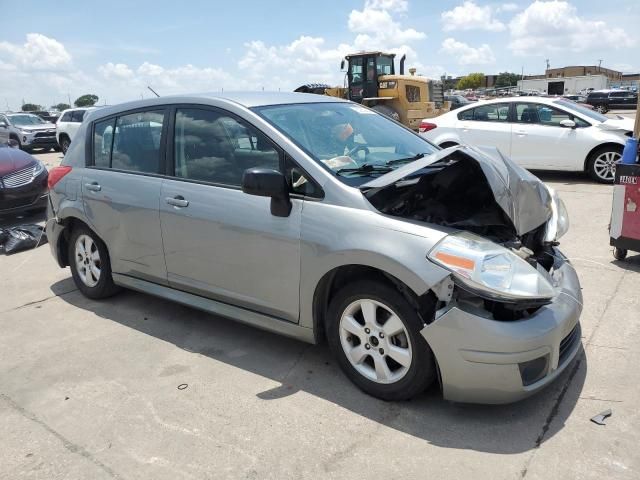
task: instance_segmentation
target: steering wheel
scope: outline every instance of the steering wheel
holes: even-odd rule
[[[369,154],[370,152],[369,148],[367,146],[363,145],[358,145],[352,149],[348,151],[347,156],[351,157],[357,153],[358,151],[362,150],[365,152],[365,156]]]

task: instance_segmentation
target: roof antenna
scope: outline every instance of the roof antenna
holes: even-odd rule
[[[158,93],[149,86],[146,87],[159,98],[161,96]]]

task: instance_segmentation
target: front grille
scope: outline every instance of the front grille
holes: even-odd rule
[[[54,138],[55,136],[55,132],[39,132],[35,134],[35,138]]]
[[[19,187],[25,185],[29,183],[33,180],[36,166],[31,166],[5,176],[1,179],[3,184],[5,188],[14,188]]]
[[[580,340],[580,326],[578,322],[568,335],[560,342],[559,351],[559,365],[563,363],[567,356],[571,351],[576,342]]]

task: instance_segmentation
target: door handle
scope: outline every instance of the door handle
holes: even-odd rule
[[[174,197],[166,197],[165,201],[166,200],[167,204],[177,207],[186,207],[189,205],[189,201],[184,199],[185,198],[180,195],[178,195]]]
[[[85,188],[90,191],[96,192],[101,191],[101,186],[97,182],[93,182],[91,183],[87,183],[85,184]]]
[[[527,132],[523,130],[518,130],[520,131],[516,131],[515,133],[520,136],[526,136],[527,134]]]

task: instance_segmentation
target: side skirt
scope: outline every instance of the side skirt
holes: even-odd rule
[[[166,299],[221,316],[265,330],[309,343],[314,344],[315,338],[312,329],[245,309],[178,290],[121,274],[112,273],[114,283],[120,286]]]

